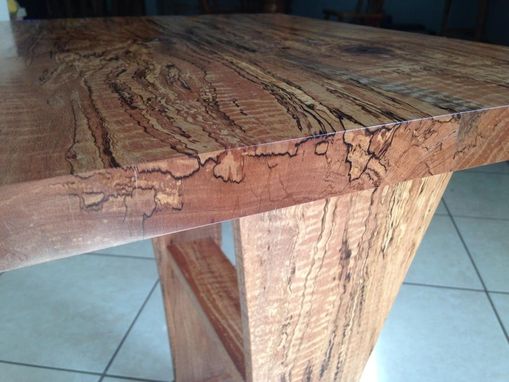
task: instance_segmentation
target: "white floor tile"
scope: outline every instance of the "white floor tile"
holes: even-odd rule
[[[509,175],[478,173],[470,171],[454,173],[451,181],[448,186],[444,195],[444,199],[452,214],[454,215],[480,217],[509,219],[509,204],[507,199],[509,195]]]
[[[169,347],[169,343],[160,287],[157,287],[148,302],[116,357],[107,374],[119,375],[145,379],[164,380],[169,381],[173,379],[172,362]]]
[[[109,254],[114,255],[124,255],[140,257],[151,258],[154,256],[153,251],[151,240],[142,240],[131,243],[114,247],[112,247],[97,251],[95,253]]]
[[[476,172],[499,173],[502,174],[509,174],[509,162],[501,162],[495,164],[478,167],[469,170],[467,171]]]
[[[509,221],[503,221],[467,218],[454,218],[479,270],[488,290],[509,292]]]
[[[448,216],[435,216],[432,221],[427,231],[414,260],[406,277],[406,281],[411,282],[456,287],[471,288],[482,289],[482,285],[468,256],[452,222]]]
[[[155,263],[138,259],[119,258],[100,256],[78,256],[4,273],[0,278],[0,298],[1,314],[0,337],[0,359],[11,361],[96,372],[102,372],[135,316],[157,278]]]
[[[76,373],[38,368],[25,366],[0,363],[0,381],[3,382],[79,382],[97,382],[100,378],[99,376]]]
[[[233,226],[232,221],[228,221],[221,224],[221,231],[222,235],[221,242],[221,247],[223,252],[230,262],[235,266],[236,262],[235,255],[235,248],[234,243]]]
[[[365,370],[362,382],[428,382],[433,381],[466,382],[477,381],[506,382],[509,374],[509,347],[484,292],[462,291],[438,288],[404,285],[390,314],[378,342]]]

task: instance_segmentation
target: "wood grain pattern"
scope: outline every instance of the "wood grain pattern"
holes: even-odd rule
[[[193,241],[182,240],[178,237],[171,235],[153,240],[159,270],[172,349],[173,361],[176,380],[180,382],[213,381],[244,381],[244,363],[238,286],[235,270],[223,254],[212,238],[203,238]]]
[[[241,374],[244,374],[244,366],[241,323],[240,318],[240,302],[237,279],[235,269],[211,238],[185,243],[176,243],[170,246],[168,250],[179,269],[205,313],[235,365]],[[181,315],[184,320],[185,315]]]
[[[444,174],[360,192],[242,218],[236,223],[237,243],[237,260],[240,285],[247,381],[335,381],[356,382],[360,376],[419,244],[451,175]]]
[[[0,271],[275,209],[418,178],[509,159],[509,48],[279,15],[131,18],[0,23],[0,35],[7,36],[0,45]]]

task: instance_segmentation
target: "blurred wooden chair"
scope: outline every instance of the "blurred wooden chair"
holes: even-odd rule
[[[145,9],[144,0],[19,0],[20,4],[26,8],[27,12],[28,18],[62,18],[85,17],[133,16],[140,16],[145,14]]]
[[[380,27],[385,17],[383,9],[384,4],[384,0],[367,0],[366,2],[363,0],[357,0],[356,6],[354,11],[339,11],[331,9],[323,9],[324,18],[328,20],[334,17],[339,21]]]
[[[207,14],[216,13],[228,13],[232,12],[245,13],[263,12],[270,13],[283,12],[287,11],[289,0],[240,0],[232,6],[232,2],[217,0],[201,0],[201,4],[202,12]]]
[[[441,35],[445,36],[462,37],[468,36],[466,37],[472,36],[474,40],[479,41],[482,39],[483,34],[485,27],[487,15],[488,7],[488,0],[478,0],[478,9],[476,26],[471,29],[467,29],[449,28],[449,22],[452,4],[452,0],[445,0],[444,8],[441,31]]]

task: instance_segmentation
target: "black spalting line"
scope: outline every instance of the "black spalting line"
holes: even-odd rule
[[[121,167],[119,163],[114,156],[112,151],[111,144],[111,139],[108,131],[106,127],[106,122],[95,102],[94,97],[94,93],[88,81],[85,76],[82,82],[88,90],[90,102],[96,114],[99,119],[101,128],[101,136],[99,140],[95,131],[91,131],[93,135],[97,146],[97,143],[101,142],[100,148],[103,154],[105,155],[108,162],[108,167]],[[89,128],[90,130],[90,125],[87,121]]]
[[[73,175],[75,174],[75,169],[72,161],[77,159],[77,155],[74,149],[75,144],[76,146],[77,140],[77,135],[78,121],[75,108],[75,105],[71,97],[71,107],[73,118],[73,135],[72,142],[65,154],[65,159],[69,164],[71,169],[70,170],[70,174]]]
[[[302,295],[299,312],[297,314],[298,319],[297,326],[300,323],[303,309],[303,302],[307,294],[310,294],[312,301],[316,287],[316,277],[319,277],[328,253],[324,253],[319,260],[315,260],[315,257],[314,257],[307,273],[304,279]],[[330,201],[326,199],[321,217],[320,231],[316,243],[321,242],[323,238],[325,239],[324,248],[327,248],[330,240],[334,233],[332,229],[326,238],[324,238],[327,224],[327,213],[328,215]],[[311,381],[312,377],[313,369],[312,365],[308,363],[305,370],[305,375],[306,381]],[[312,271],[315,266],[318,268],[315,279],[310,282],[311,286],[308,288],[308,282]],[[287,341],[290,343],[289,347],[291,347],[295,335],[296,327],[292,332]],[[338,204],[334,203],[332,211],[332,215],[333,219],[336,218]],[[302,331],[307,333],[309,326],[312,322],[308,319],[305,323],[305,325]],[[304,339],[302,336],[298,340],[297,350],[301,348]],[[287,354],[285,353],[284,363],[287,363]]]
[[[212,82],[205,80],[208,74],[207,70],[203,69],[204,75],[204,79],[206,83],[211,89],[213,95],[213,99],[209,101],[200,97],[200,101],[204,106],[207,113],[213,117],[215,116],[209,112],[217,113],[231,127],[239,129],[242,133],[246,133],[244,127],[238,124],[226,113],[221,110],[219,103],[217,99],[217,89]],[[237,99],[233,99],[232,101],[236,107],[240,110],[241,114],[245,115],[249,115],[243,111],[238,104]],[[212,132],[206,129],[207,134],[213,139],[217,141],[217,139],[212,136]],[[242,137],[240,140],[243,141]]]
[[[178,139],[176,143],[171,138],[178,136],[188,139],[192,138],[190,134],[175,123],[175,121],[159,109],[159,110],[150,102],[138,101],[146,107],[150,106],[150,110],[159,116],[163,116],[171,125],[171,128],[178,129],[178,134],[174,135],[171,130],[165,131],[155,131],[143,116],[145,123],[141,122],[134,113],[139,109],[135,102],[135,98],[142,98],[133,91],[129,84],[119,82],[119,78],[120,72],[115,75],[116,80],[110,79],[110,88],[116,93],[121,104],[124,110],[136,124],[139,127],[148,135],[179,153],[187,155],[197,155],[196,150],[192,150],[183,142]],[[139,68],[133,74],[132,79],[141,82],[141,86],[148,92],[152,93],[155,100],[158,96],[156,91],[152,89],[154,85],[147,78],[147,74],[148,70]],[[160,138],[157,134],[163,134],[167,136],[167,139]],[[168,64],[164,67],[169,71]],[[184,147],[178,147],[179,144]],[[165,76],[168,83],[167,76]],[[163,106],[160,104],[157,106]]]
[[[349,166],[348,177],[350,183],[361,178],[365,174],[373,181],[375,186],[379,186],[380,180],[374,179],[368,171],[370,162],[374,159],[386,170],[386,166],[382,162],[382,157],[392,145],[392,141],[397,130],[401,125],[400,124],[390,127],[383,126],[376,129],[366,129],[365,132],[369,137],[369,143],[367,153],[369,156],[358,176],[354,178],[351,172],[353,167],[353,163],[349,156],[351,152],[354,148],[354,144],[350,143],[346,141],[346,134],[342,135],[343,144],[346,146],[347,150],[345,157],[345,161]],[[381,153],[377,154],[371,150],[371,143],[376,134],[381,131],[387,131],[390,136],[390,141],[385,143]]]
[[[286,89],[276,86],[272,83],[265,83],[260,81],[260,79],[257,81],[244,77],[247,79],[262,86],[270,92],[284,108],[286,104],[293,105],[294,102],[301,110],[306,116],[306,114],[317,122],[321,129],[320,134],[326,134],[331,132],[326,130],[326,124],[334,132],[338,131],[332,124],[325,120],[323,120],[315,114],[316,107],[312,104],[306,104],[297,99],[290,93]],[[322,106],[326,109],[333,115],[331,108],[312,97],[300,86],[287,79],[284,78],[254,63],[250,63],[250,65],[256,66],[259,70],[269,74],[273,78],[284,83],[290,87],[298,90],[313,100],[317,104]],[[251,75],[242,71],[239,67],[237,73],[242,76],[248,75],[247,76],[251,77]],[[280,96],[279,93],[285,94],[289,101],[285,102]],[[276,89],[278,92],[274,92],[270,89]]]
[[[287,102],[278,97],[278,94],[274,94],[269,87],[268,91],[269,90],[287,110],[288,114],[295,119],[301,131],[302,129],[301,122],[298,115],[290,109],[289,108]],[[353,80],[357,85],[370,90],[376,92],[380,95],[392,101],[400,104],[405,102],[396,99],[386,94],[383,94],[377,91],[373,87],[358,81],[353,78],[350,78],[351,82]],[[381,53],[381,50],[375,47],[359,45],[353,45],[348,48],[355,48],[354,51],[360,53],[358,52],[367,53]],[[388,110],[377,110],[379,116],[384,116],[392,121],[401,121],[405,119],[397,115],[393,112]],[[340,111],[336,110],[335,111],[328,107],[324,105],[324,107],[328,108],[330,112],[334,115],[334,113],[341,123],[342,118],[350,119],[352,123],[355,123],[361,126],[363,125],[359,122],[352,117],[346,115]],[[314,109],[305,104],[306,108],[302,108],[302,111],[306,114],[310,114],[313,118],[317,119],[318,123],[321,124],[324,122],[318,118],[312,113],[308,109]],[[271,74],[274,78],[285,82],[290,86],[292,86],[302,91],[302,89],[298,86],[289,82],[288,80],[279,78],[275,75]],[[369,114],[374,115],[371,110],[367,109],[368,105],[364,105],[363,110]],[[245,78],[245,73],[239,73],[240,68],[236,68],[237,72]],[[443,109],[447,111],[452,112],[455,110],[447,109]],[[291,95],[290,97],[291,101],[296,101]],[[203,43],[203,41],[194,41],[197,43]],[[341,93],[340,97],[344,97],[346,95]],[[284,89],[280,89],[276,87],[279,91],[284,91]],[[258,68],[261,70],[266,71],[264,68]],[[414,109],[416,109],[410,105],[406,105]],[[420,89],[415,89],[416,91],[420,91]],[[354,101],[358,103],[358,100],[352,100]],[[419,114],[422,114],[422,111],[419,111]],[[251,80],[249,77],[245,79]],[[219,45],[225,48],[224,45]],[[319,73],[323,76],[323,73]]]
[[[217,116],[230,127],[233,128],[228,133],[228,138],[234,137],[237,141],[247,145],[251,142],[247,140],[247,136],[244,127],[238,124],[220,109],[217,99],[217,90],[213,83],[206,80],[208,73],[206,67],[202,67],[201,63],[207,60],[202,51],[195,51],[192,47],[190,56],[195,55],[197,60],[193,61],[188,57],[181,55],[176,51],[170,52],[181,60],[186,62],[191,66],[198,68],[203,73],[203,83],[208,87],[205,89],[210,90],[212,97],[211,101],[201,96],[196,99],[203,108],[203,111],[209,116],[213,118],[213,123],[204,121],[200,127],[210,138],[224,148],[228,147],[223,138],[224,134],[212,127],[217,123]],[[201,94],[204,88],[197,89],[196,93]],[[187,84],[186,90],[191,91],[191,87]],[[243,135],[235,134],[238,130],[242,132]],[[183,81],[179,73],[178,77],[179,81]],[[179,69],[173,65],[174,69]],[[244,111],[242,114],[247,115]],[[213,57],[212,52],[210,57]]]
[[[268,83],[261,81],[258,77],[246,72],[230,61],[217,54],[218,49],[214,49],[215,44],[208,42],[207,44],[207,39],[203,36],[199,36],[193,31],[193,36],[198,38],[193,39],[194,43],[210,53],[211,57],[215,57],[219,62],[233,70],[241,77],[261,87],[270,93],[276,100],[287,112],[290,117],[295,120],[297,126],[300,131],[304,131],[301,118],[301,114],[307,115],[316,121],[321,129],[320,133],[328,133],[325,127],[326,123],[333,132],[337,130],[331,124],[317,116],[314,111],[315,107],[303,103],[298,100],[290,93],[286,90],[277,86],[272,83]],[[272,78],[285,83],[289,86],[302,92],[314,100],[317,104],[321,104],[325,109],[329,109],[327,106],[320,103],[308,94],[299,86],[284,78],[279,77],[273,73],[269,73]],[[224,50],[230,51],[233,55],[238,56],[238,51],[229,49],[229,45],[218,44]],[[254,61],[249,64],[256,67],[262,72],[267,73],[267,69],[259,66]],[[303,120],[307,122],[307,130],[310,130],[310,122],[306,119]],[[242,60],[241,56],[236,58]]]

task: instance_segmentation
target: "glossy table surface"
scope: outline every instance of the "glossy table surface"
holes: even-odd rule
[[[509,159],[509,48],[281,15],[232,15],[224,16],[126,18],[0,23],[0,270],[61,257],[350,192]]]

